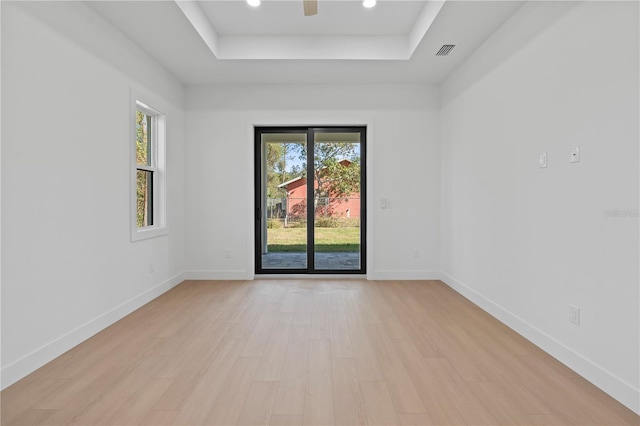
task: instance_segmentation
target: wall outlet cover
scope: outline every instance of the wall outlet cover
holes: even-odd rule
[[[569,309],[569,321],[574,324],[576,325],[580,325],[580,308],[576,306],[570,304]]]

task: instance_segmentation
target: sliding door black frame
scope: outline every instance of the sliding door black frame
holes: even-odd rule
[[[254,155],[255,235],[255,274],[366,274],[366,268],[366,191],[366,126],[315,126],[277,127],[254,127]],[[315,209],[310,208],[307,201],[307,268],[265,269],[262,265],[263,206],[262,157],[262,134],[300,134],[304,133],[308,136],[306,141],[307,149],[307,176],[313,176],[315,139],[315,133],[359,133],[360,139],[360,268],[348,270],[315,269]],[[307,185],[307,200],[314,200],[314,185]]]

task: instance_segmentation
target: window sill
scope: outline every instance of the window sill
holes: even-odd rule
[[[148,227],[150,228],[137,229],[133,231],[131,237],[131,241],[134,242],[166,235],[168,234],[168,227]]]

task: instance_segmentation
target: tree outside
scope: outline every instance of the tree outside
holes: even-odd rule
[[[294,160],[299,156],[299,152],[303,149],[302,145],[298,143],[268,143],[266,152],[267,172],[267,198],[278,198],[286,196],[286,191],[277,186],[301,174],[300,165],[294,164]]]
[[[151,208],[152,173],[147,171],[138,169],[136,173],[136,187],[137,193],[136,204],[137,226],[142,227],[150,226]],[[136,111],[136,164],[142,166],[151,166],[150,130],[151,117],[140,111]]]

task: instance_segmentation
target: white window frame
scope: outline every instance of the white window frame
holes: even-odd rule
[[[142,101],[145,97],[138,96],[132,92],[131,99],[131,141],[130,145],[131,159],[131,168],[130,189],[131,193],[130,222],[131,242],[138,241],[168,234],[166,220],[166,116],[159,110]],[[140,168],[153,172],[152,192],[152,207],[153,225],[144,227],[138,227],[137,220],[137,172]],[[137,110],[152,117],[151,130],[151,166],[141,166],[137,164],[136,149],[136,114]]]

